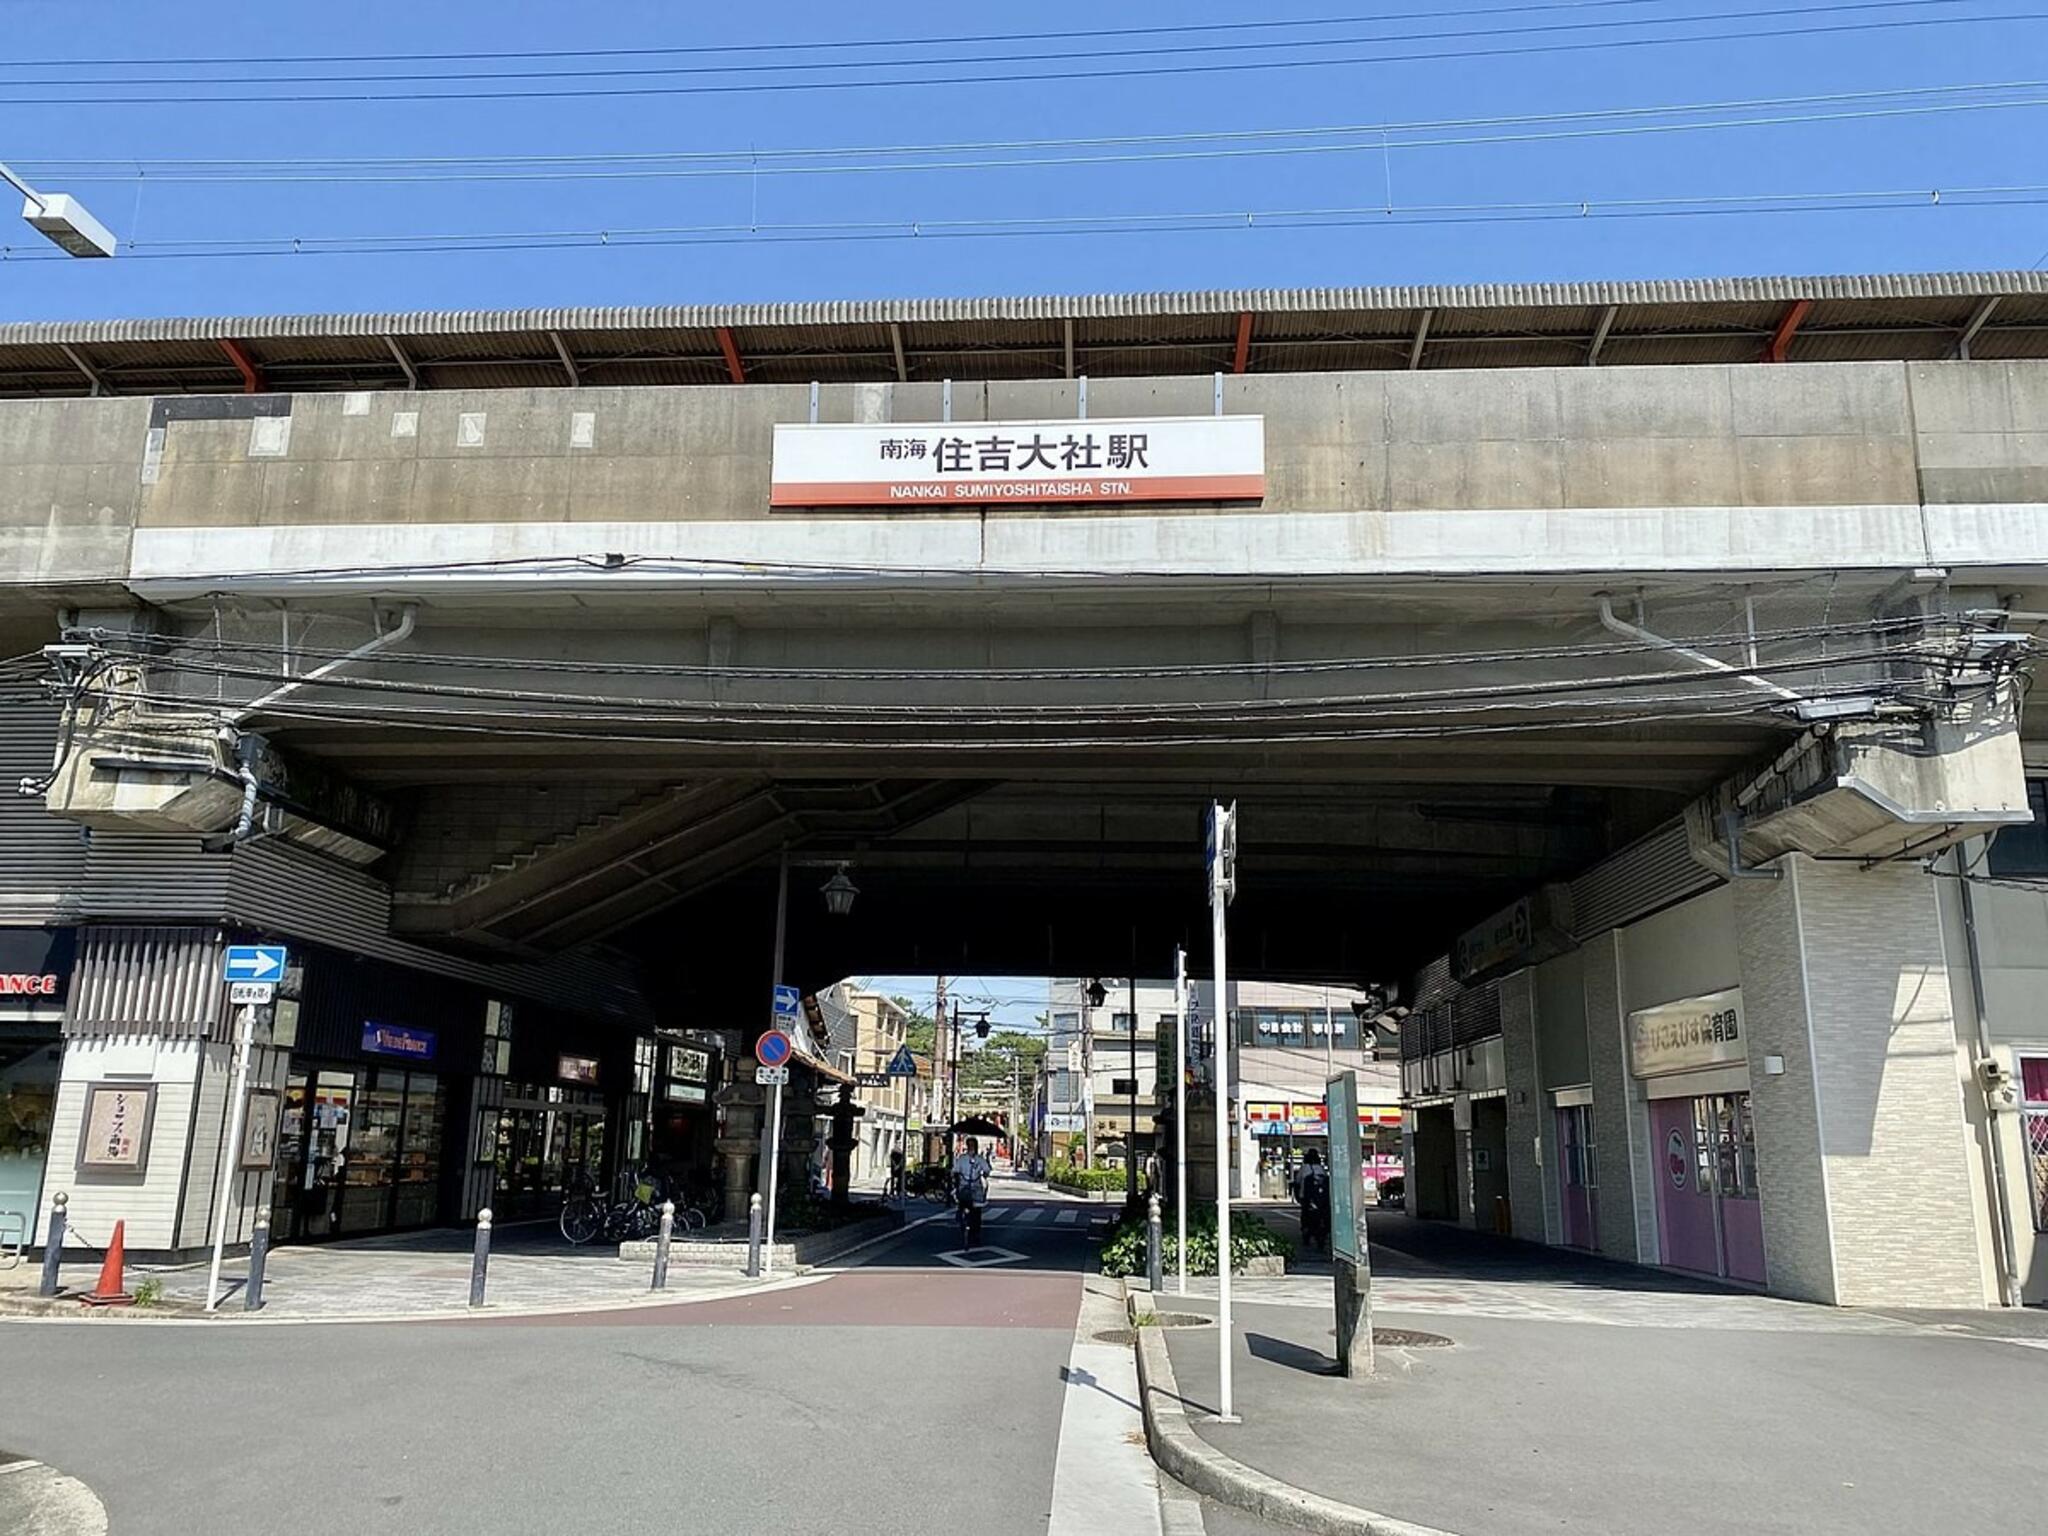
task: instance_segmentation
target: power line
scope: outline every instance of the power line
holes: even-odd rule
[[[2045,107],[2048,96],[1942,102],[1692,121],[1660,121],[1512,132],[1452,132],[1440,137],[1385,141],[1389,129],[1334,128],[1234,135],[1245,140],[1281,138],[1284,142],[1082,153],[1094,141],[1075,140],[1072,154],[1020,153],[965,160],[912,159],[826,162],[811,157],[790,163],[746,164],[743,151],[715,156],[735,164],[641,164],[620,167],[584,162],[552,162],[520,168],[360,167],[283,169],[271,168],[117,169],[115,162],[93,162],[95,168],[69,170],[57,163],[49,171],[75,182],[210,185],[301,185],[576,182],[933,173],[1220,161],[1333,155],[1385,156],[1395,150],[1480,147],[1865,121]],[[1347,136],[1346,143],[1312,143],[1307,138]]]
[[[463,83],[561,79],[622,79],[722,75],[792,75],[861,69],[915,69],[930,66],[1034,64],[1102,59],[1100,49],[1082,49],[949,55],[931,58],[902,58],[895,52],[880,57],[745,64],[648,65],[515,70],[382,72],[371,74],[280,74],[199,78],[155,75],[31,82],[37,88],[237,84],[260,85],[317,84]],[[1379,44],[1683,27],[1705,22],[1771,20],[1793,17],[1951,8],[1974,0],[1844,0],[1840,3],[1708,11],[1669,16],[1547,22],[1524,26],[1427,30],[1376,36],[1187,43],[1118,48],[1119,60],[1252,53]],[[910,42],[893,47],[931,48],[944,45]]]
[[[1710,31],[1681,36],[1609,39],[1399,53],[1327,54],[1301,59],[1143,65],[1105,69],[926,75],[921,77],[739,82],[716,84],[600,86],[503,91],[437,90],[148,95],[41,95],[0,97],[0,106],[285,105],[435,101],[518,101],[727,95],[790,91],[829,91],[1181,77],[1260,71],[1346,67],[1378,63],[1409,63],[1570,54],[1723,41],[1766,42],[1783,39],[1958,26],[1997,25],[2048,20],[2048,11],[1984,16],[1942,16],[1839,22],[1806,26]],[[1489,37],[1502,35],[1500,29],[1447,36]],[[38,82],[30,89],[59,90],[63,82]],[[1425,41],[1416,37],[1358,41]],[[946,66],[958,60],[923,61]]]
[[[548,155],[229,158],[53,158],[17,160],[18,166],[74,180],[103,170],[153,178],[182,170],[239,172],[407,171],[584,168],[592,167],[743,162],[749,167],[793,160],[914,156],[1260,142],[1306,138],[1551,126],[1687,114],[1855,104],[2048,87],[2048,80],[2039,78],[1637,106],[1429,119],[1387,120],[1306,127],[1012,139],[692,151],[684,150]]]
[[[502,232],[269,237],[257,240],[171,240],[123,244],[124,255],[131,260],[181,260],[275,256],[370,255],[772,244],[1184,234],[1365,226],[1410,227],[1839,212],[1874,212],[1948,208],[2032,207],[2048,201],[2048,185],[2026,185],[1635,199],[1408,205],[1040,217],[713,225]],[[64,261],[65,255],[0,244],[0,261]]]

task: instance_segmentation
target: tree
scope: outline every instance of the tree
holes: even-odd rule
[[[906,996],[898,995],[891,1000],[907,1015],[906,1040],[913,1053],[928,1057],[933,1056],[936,1039],[936,1027],[933,1019]]]
[[[1019,1085],[1020,1101],[1029,1097],[1029,1086],[1035,1078],[1046,1051],[1046,1042],[1043,1036],[1012,1029],[998,1029],[963,1056],[960,1067],[961,1094],[986,1092],[993,1097],[1006,1093],[1013,1080]]]

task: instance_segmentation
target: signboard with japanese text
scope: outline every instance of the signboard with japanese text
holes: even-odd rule
[[[558,1058],[558,1079],[564,1082],[595,1084],[600,1081],[600,1062],[596,1059],[578,1055],[560,1054]]]
[[[260,1089],[251,1091],[248,1099],[243,1140],[238,1166],[245,1171],[266,1170],[272,1167],[276,1158],[281,1109],[281,1097],[275,1090]]]
[[[1328,1124],[1336,1130],[1329,1138],[1330,1216],[1331,1256],[1359,1262],[1363,1245],[1359,1230],[1361,1179],[1361,1140],[1358,1129],[1357,1079],[1353,1074],[1345,1073],[1329,1078],[1325,1087]]]
[[[86,1085],[81,1144],[76,1167],[82,1172],[139,1173],[145,1170],[155,1093],[154,1084],[102,1082]]]
[[[1633,1011],[1627,1015],[1627,1037],[1632,1073],[1639,1078],[1747,1062],[1740,987]]]
[[[433,1031],[364,1021],[359,1047],[366,1054],[397,1057],[430,1062],[436,1055],[437,1033]]]
[[[1265,492],[1264,428],[1261,416],[1207,416],[1139,419],[907,424],[779,424],[775,427],[770,505],[778,507],[1015,503],[1258,500]]]

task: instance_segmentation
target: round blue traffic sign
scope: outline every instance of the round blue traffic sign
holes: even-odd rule
[[[758,1040],[755,1049],[757,1059],[763,1066],[776,1067],[787,1065],[794,1052],[794,1044],[790,1035],[779,1030],[770,1030],[763,1033]]]

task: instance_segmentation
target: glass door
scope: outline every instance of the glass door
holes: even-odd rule
[[[273,1186],[272,1241],[287,1242],[303,1237],[298,1224],[302,1195],[307,1187],[306,1151],[310,1143],[309,1074],[302,1070],[292,1070],[288,1076],[279,1128],[279,1154]]]

